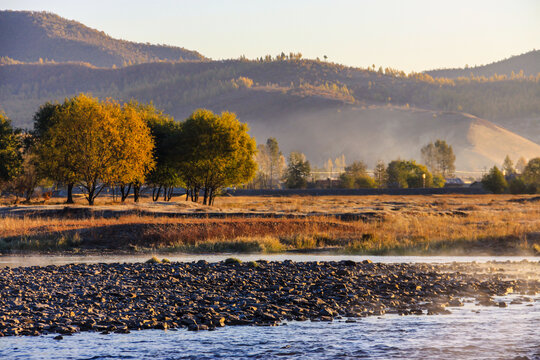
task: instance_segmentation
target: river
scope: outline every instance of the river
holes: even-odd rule
[[[350,359],[354,358],[397,359],[540,359],[540,295],[528,296],[533,301],[520,304],[512,304],[505,308],[479,306],[472,302],[466,302],[464,307],[450,308],[452,314],[444,315],[401,316],[389,314],[383,316],[362,318],[350,323],[342,319],[331,322],[291,322],[275,327],[231,326],[211,331],[191,332],[184,329],[163,331],[159,330],[132,331],[128,334],[114,334],[104,335],[89,332],[66,336],[60,341],[53,339],[55,335],[32,337],[5,337],[0,339],[0,359],[190,359],[231,358],[260,359],[287,358],[310,359]],[[349,259],[357,261],[367,259],[380,262],[425,262],[430,263],[459,262],[522,261],[523,257],[416,257],[311,255],[297,254],[257,255],[233,255],[245,261],[263,258],[268,260],[323,261]],[[71,256],[19,256],[0,257],[0,266],[22,266],[90,262],[129,262],[146,260],[150,255],[130,256],[83,257]],[[186,255],[158,254],[174,261],[194,261],[202,259],[209,261],[219,261],[232,255]],[[517,294],[497,298],[508,302],[519,297]],[[526,259],[537,262],[540,257]]]

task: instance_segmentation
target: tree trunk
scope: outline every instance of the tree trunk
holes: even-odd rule
[[[203,205],[207,205],[208,198],[209,192],[209,191],[208,187],[205,187],[204,190],[204,192]]]
[[[87,199],[90,206],[94,205],[94,198],[95,186],[93,185],[88,188],[88,195]]]
[[[73,197],[73,191],[74,183],[68,183],[67,186],[67,198],[66,203],[69,204],[74,204]]]
[[[134,202],[137,203],[139,202],[140,193],[141,185],[137,184],[133,184],[133,188]]]
[[[213,204],[213,203],[215,196],[215,190],[214,188],[210,188],[209,195],[209,205],[212,206]]]
[[[152,193],[152,200],[155,202],[159,200],[160,193],[161,193],[162,186],[161,185],[156,189],[154,186]]]
[[[174,192],[174,188],[172,185],[169,189],[169,191],[167,197],[167,201],[170,201],[172,198]]]
[[[186,187],[186,197],[185,201],[188,201],[189,199],[189,188]]]
[[[120,185],[121,198],[121,202],[124,203],[126,199],[129,195],[131,189],[132,183],[128,184],[127,189],[125,184]]]

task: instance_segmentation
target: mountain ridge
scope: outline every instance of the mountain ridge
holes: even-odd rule
[[[178,47],[138,43],[113,38],[104,33],[86,26],[76,21],[63,18],[53,13],[29,11],[0,11],[0,57],[7,57],[16,61],[31,62],[37,62],[47,60],[58,62],[87,62],[98,67],[110,67],[155,61],[204,60],[207,59],[197,52]]]
[[[534,50],[519,55],[515,55],[505,59],[493,62],[489,64],[471,67],[459,68],[437,69],[425,71],[423,72],[429,75],[435,77],[450,78],[454,79],[460,77],[470,77],[471,75],[477,77],[490,77],[496,75],[505,75],[511,78],[513,73],[515,77],[522,71],[522,76],[538,76],[540,73],[540,50]]]

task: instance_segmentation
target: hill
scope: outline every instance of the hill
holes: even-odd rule
[[[110,97],[126,101],[133,99],[143,102],[151,102],[180,121],[199,107],[220,111],[226,110],[235,112],[252,126],[252,133],[261,141],[270,136],[277,137],[286,152],[296,149],[305,152],[312,161],[320,164],[328,158],[345,154],[349,160],[360,159],[373,163],[377,159],[389,160],[398,156],[418,159],[420,146],[441,137],[454,145],[461,169],[476,170],[501,162],[506,153],[513,158],[538,156],[540,139],[540,77],[528,76],[523,72],[511,77],[493,76],[487,77],[440,78],[424,73],[405,73],[394,69],[354,68],[324,61],[302,59],[300,54],[280,54],[254,60],[200,61],[173,61],[181,57],[186,60],[205,59],[197,53],[174,47],[139,44],[110,38],[103,33],[50,13],[1,11],[0,16],[0,106],[14,122],[15,126],[31,128],[33,115],[40,105],[48,101],[58,101],[81,92],[90,92],[101,98]],[[527,65],[538,51],[520,56]],[[57,61],[38,63],[39,58]],[[117,67],[125,63],[137,65]]]
[[[196,108],[203,107],[219,112],[226,110],[238,113],[241,120],[249,123],[253,135],[261,142],[272,135],[278,139],[285,153],[295,149],[304,152],[313,163],[322,164],[325,160],[344,154],[348,160],[362,159],[372,166],[377,159],[388,161],[398,157],[420,159],[420,148],[428,142],[439,138],[447,140],[456,150],[458,170],[477,171],[501,163],[506,153],[515,159],[521,156],[528,158],[540,155],[540,145],[481,118],[457,112],[436,109],[426,100],[422,105],[393,103],[395,97],[403,96],[402,102],[415,97],[420,101],[429,91],[431,97],[451,91],[464,96],[454,85],[446,89],[440,85],[416,79],[397,77],[315,61],[296,60],[263,62],[237,61],[144,64],[117,69],[106,69],[77,64],[11,65],[0,66],[0,103],[17,125],[31,127],[31,117],[41,103],[81,92],[90,92],[102,98],[109,96],[125,100],[133,98],[145,102],[153,101],[156,105],[179,120],[184,119]],[[499,102],[510,101],[506,96],[520,96],[511,92],[512,88],[529,90],[539,86],[534,82],[511,81],[499,84],[481,83],[462,84],[463,92],[468,91],[481,97],[487,86],[500,85]]]
[[[102,32],[90,28],[78,22],[65,19],[55,14],[44,12],[12,11],[0,11],[0,57],[6,57],[16,61],[31,62],[39,62],[40,59],[58,62],[85,62],[100,67],[109,67],[163,60],[169,61],[188,60],[203,60],[203,56],[197,52],[171,46],[144,44],[114,39]]]
[[[291,98],[309,99],[309,106],[316,108],[324,107],[329,100],[360,106],[377,105],[394,105],[438,111],[449,111],[469,113],[480,118],[488,119],[540,144],[540,83],[535,79],[522,78],[511,80],[463,80],[435,79],[422,74],[406,75],[389,71],[383,73],[312,60],[272,60],[265,61],[217,61],[170,63],[148,63],[116,69],[104,69],[82,64],[16,64],[0,66],[0,105],[18,126],[30,127],[32,115],[40,104],[50,100],[61,100],[65,97],[80,92],[91,92],[98,97],[112,97],[125,100],[133,98],[145,102],[153,101],[156,105],[177,118],[184,118],[197,107],[208,107],[246,112],[271,113],[271,109],[280,112]],[[271,93],[275,103],[270,108],[261,103],[261,92]],[[286,94],[277,98],[274,93]]]
[[[450,78],[467,77],[473,76],[478,77],[482,76],[488,78],[495,75],[505,75],[512,78],[512,74],[519,74],[521,71],[524,76],[537,76],[540,72],[540,50],[534,50],[529,52],[486,65],[464,68],[446,69],[442,69],[427,71],[425,73],[431,76],[436,77]]]

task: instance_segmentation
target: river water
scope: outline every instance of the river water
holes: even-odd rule
[[[482,263],[493,261],[540,261],[540,257],[506,256],[384,256],[354,255],[316,254],[289,253],[271,254],[188,254],[166,253],[153,253],[151,254],[107,255],[28,255],[0,256],[0,267],[7,266],[13,267],[26,266],[36,266],[59,265],[74,263],[122,263],[143,262],[155,255],[160,259],[166,258],[172,261],[185,262],[204,260],[211,262],[219,262],[231,257],[237,258],[243,261],[255,261],[261,259],[272,261],[279,261],[290,260],[302,262],[309,261],[332,261],[351,260],[359,262],[367,259],[374,262],[391,263],[430,263],[475,262]]]
[[[349,323],[342,319],[331,322],[291,322],[275,327],[231,326],[212,331],[190,332],[184,329],[163,331],[159,330],[134,331],[129,334],[117,334],[81,333],[55,340],[53,335],[34,337],[0,337],[0,359],[207,359],[216,358],[273,359],[291,358],[306,359],[353,359],[357,358],[388,359],[531,359],[540,360],[540,295],[528,296],[534,301],[510,305],[506,308],[476,306],[474,302],[465,302],[465,307],[449,308],[452,313],[447,315],[400,316],[388,314],[383,316],[362,318],[353,323]],[[430,263],[479,261],[519,261],[525,258],[483,257],[397,257],[310,255],[295,254],[275,255],[233,255],[245,261],[264,258],[270,260],[320,261],[349,259],[358,261],[366,259],[382,262],[426,262]],[[0,266],[22,266],[88,262],[129,262],[146,260],[148,255],[139,256],[73,257],[54,256],[18,257],[0,257]],[[232,255],[184,255],[158,254],[174,261],[194,261],[202,259],[209,261],[219,261]],[[510,301],[520,296],[510,295],[496,299]],[[526,258],[530,261],[540,261],[536,258]]]

